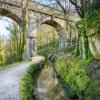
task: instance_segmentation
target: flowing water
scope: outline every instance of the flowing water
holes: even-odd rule
[[[37,100],[69,100],[69,99],[66,93],[62,87],[62,86],[58,81],[57,79],[51,63],[48,61],[45,65],[43,69],[41,71],[38,77],[36,82],[37,86],[35,92]]]

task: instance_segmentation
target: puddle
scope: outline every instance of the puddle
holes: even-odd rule
[[[44,88],[39,88],[39,87],[35,90],[39,93],[47,93],[48,91],[48,90]]]

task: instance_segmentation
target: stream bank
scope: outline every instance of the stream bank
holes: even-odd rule
[[[70,100],[66,92],[63,88],[61,84],[59,83],[57,77],[56,79],[56,75],[52,65],[54,65],[49,61],[47,61],[44,67],[40,72],[37,78],[36,83],[36,87],[35,91],[36,99],[39,100]]]

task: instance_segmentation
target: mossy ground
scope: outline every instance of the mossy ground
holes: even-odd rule
[[[74,97],[74,95],[78,95],[78,97],[82,99],[82,94],[83,96],[82,92],[84,92],[86,100],[92,100],[92,98],[95,98],[97,100],[100,98],[98,96],[100,92],[99,81],[98,82],[95,78],[90,76],[90,72],[92,75],[93,76],[97,75],[94,73],[93,73],[95,69],[95,66],[91,66],[91,62],[93,62],[93,59],[89,58],[88,60],[84,60],[80,57],[72,57],[70,53],[67,54],[65,54],[61,56],[57,59],[56,58],[55,66],[57,71],[61,76],[65,83],[68,84],[69,88],[70,86],[70,90],[73,95]]]

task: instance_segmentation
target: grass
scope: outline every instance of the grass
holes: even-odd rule
[[[38,71],[43,67],[44,61],[40,61],[42,62],[32,64],[28,69],[27,72],[23,78],[22,76],[22,79],[20,81],[20,99],[23,100],[35,100],[36,99],[34,94],[35,86],[36,85],[35,82]]]

